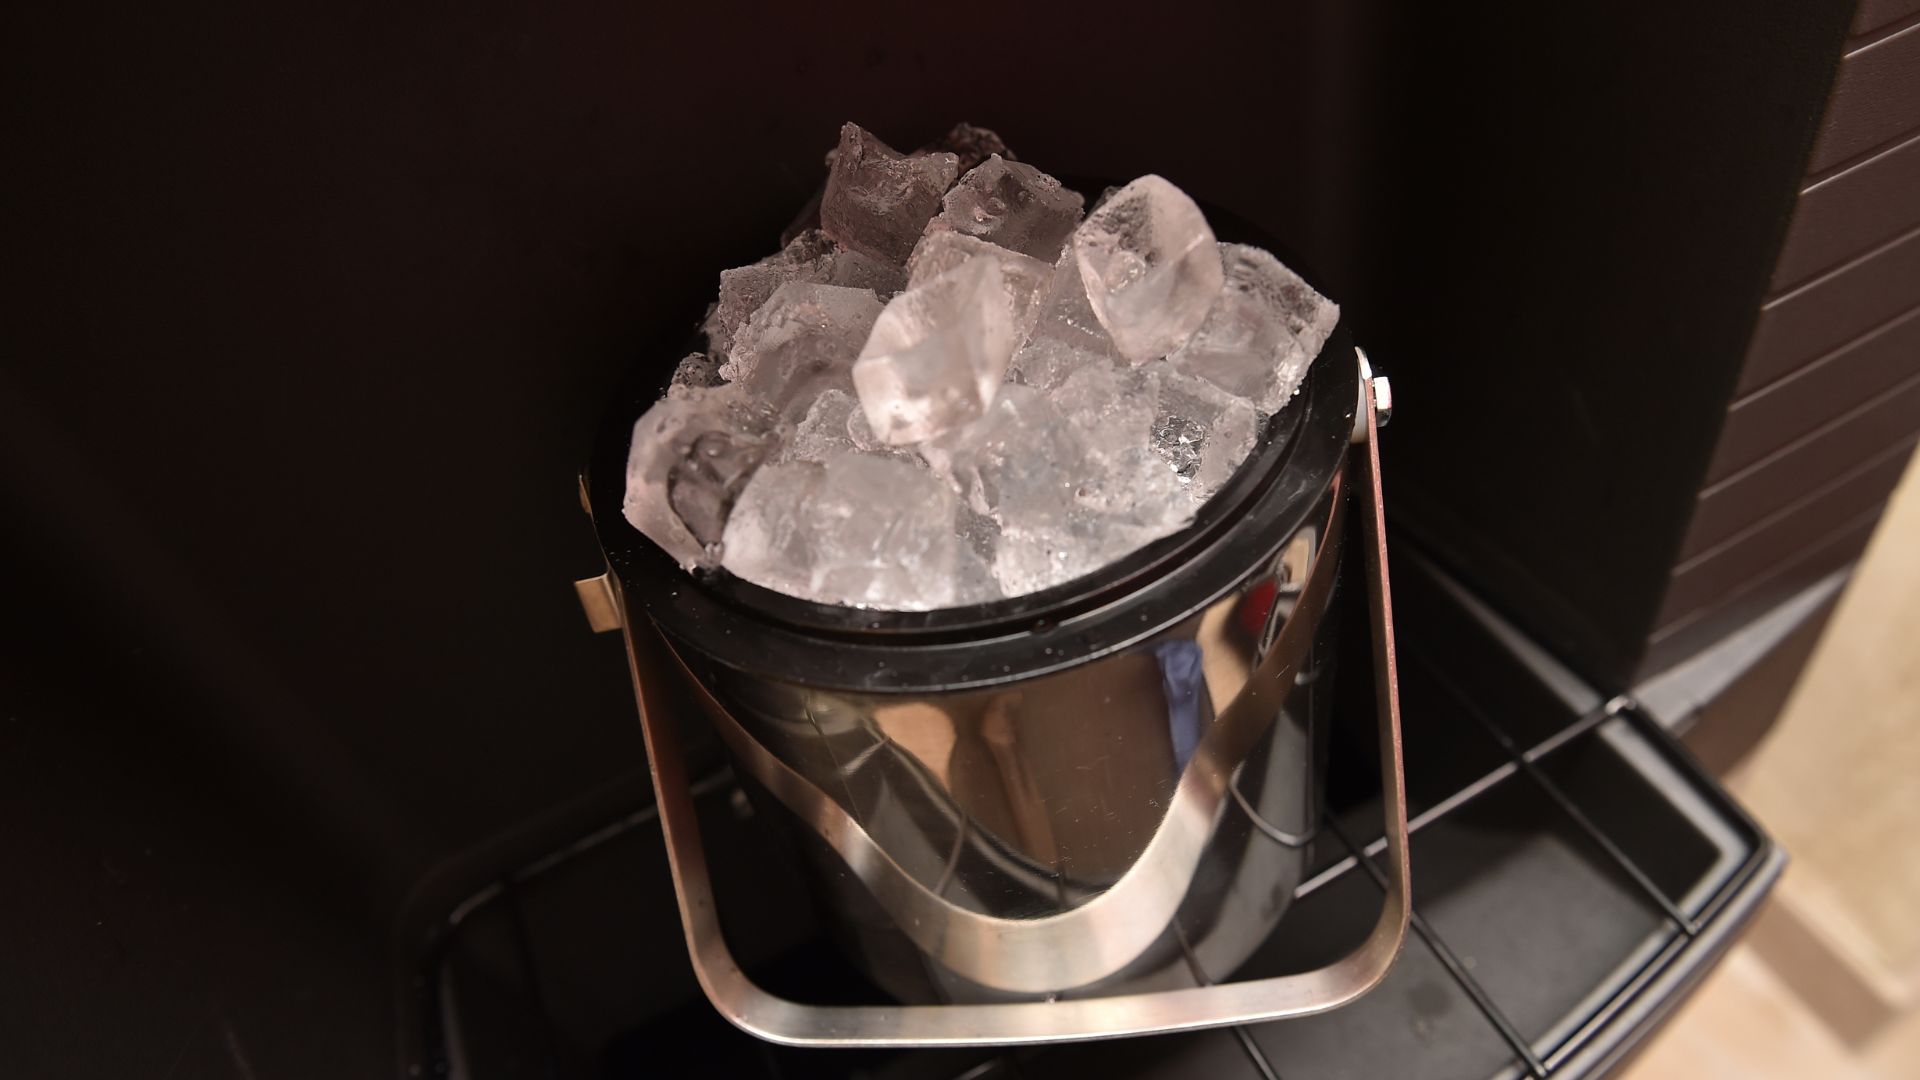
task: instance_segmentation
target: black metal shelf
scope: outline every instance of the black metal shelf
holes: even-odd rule
[[[1010,1051],[805,1051],[764,1045],[721,1022],[691,982],[659,837],[644,809],[512,875],[466,904],[422,983],[435,1068],[475,1080],[512,1076],[611,1077],[723,1071],[746,1077],[1008,1077],[1049,1075],[1311,1077],[1373,1075],[1458,1079],[1598,1076],[1627,1054],[1730,943],[1784,862],[1765,835],[1652,719],[1626,698],[1603,702],[1420,564],[1403,563],[1398,579],[1414,876],[1414,935],[1388,980],[1356,1004],[1320,1016],[1220,1031]],[[756,979],[776,992],[815,1000],[870,1001],[880,998],[822,939],[799,877],[746,816],[724,771],[701,783],[702,828],[722,858],[715,885],[731,946]],[[1312,841],[1310,874],[1271,939],[1234,977],[1255,977],[1316,966],[1344,954],[1366,934],[1383,898],[1377,775],[1362,723],[1356,738],[1335,737],[1326,819]],[[1367,717],[1371,703],[1357,699],[1345,713]],[[1367,686],[1355,671],[1342,685]]]

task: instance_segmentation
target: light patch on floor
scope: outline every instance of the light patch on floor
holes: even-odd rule
[[[1920,472],[1910,467],[1815,654],[1774,730],[1728,783],[1795,859],[1779,899],[1793,910],[1773,917],[1802,919],[1798,932],[1770,933],[1766,921],[1715,971],[1624,1075],[1634,1080],[1816,1078],[1838,1080],[1920,1080],[1920,895]],[[1832,996],[1813,1004],[1823,987],[1833,988],[1836,963],[1857,976],[1857,986],[1876,988],[1880,1008],[1866,1025],[1855,1015],[1835,1016]],[[1808,963],[1809,941],[1829,942],[1830,952]]]
[[[1920,896],[1920,472],[1910,469],[1778,725],[1734,782],[1736,792],[1793,855],[1799,871],[1835,899],[1886,972],[1908,982],[1920,980],[1920,919],[1915,918],[1915,898]]]

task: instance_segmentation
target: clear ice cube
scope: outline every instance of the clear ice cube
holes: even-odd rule
[[[712,388],[691,387],[658,400],[636,423],[629,457],[623,511],[630,523],[688,569],[709,562],[709,546],[719,540],[726,515],[754,468],[778,444],[778,427],[771,411],[748,400],[736,386]]]
[[[1197,505],[1185,486],[1152,445],[1133,446],[1105,460],[1102,470],[1083,485],[1079,498],[1081,504],[1098,512],[1105,519],[1145,531],[1140,543],[1174,532],[1191,521]]]
[[[852,370],[852,380],[872,430],[887,444],[900,445],[923,441],[978,417],[998,392],[1015,340],[1013,313],[998,260],[978,258],[895,297],[879,316]]]
[[[941,198],[958,176],[958,159],[954,153],[938,152],[921,155],[902,155],[856,124],[843,124],[838,148],[834,153],[820,210],[821,230],[844,246],[896,265],[903,265],[929,220],[941,209]]]
[[[1008,365],[1008,380],[1048,391],[1064,381],[1072,372],[1090,363],[1122,359],[1112,339],[1091,308],[1077,259],[1070,245],[1061,255],[1039,299],[1033,325]]]
[[[875,292],[883,302],[907,286],[906,273],[900,266],[851,249],[840,248],[823,257],[824,269],[823,283],[845,287],[868,289]]]
[[[859,409],[857,398],[843,390],[829,388],[817,396],[776,455],[776,461],[799,460],[821,462],[839,454],[859,451],[849,432],[849,420]]]
[[[826,389],[852,390],[851,364],[881,314],[882,306],[871,290],[792,282],[781,286],[741,329],[727,362],[719,373],[753,399],[766,403],[796,422],[815,397]]]
[[[991,556],[984,558],[974,551],[964,546],[959,549],[956,559],[953,593],[946,606],[960,606],[987,603],[1004,599],[1006,595],[993,571]]]
[[[1148,366],[1156,377],[1157,390],[1152,425],[1152,449],[1167,465],[1197,503],[1210,498],[1235,472],[1254,447],[1262,418],[1247,400],[1225,392],[1211,382],[1186,373],[1162,361]]]
[[[1057,392],[1058,400],[1024,385],[1008,384],[982,419],[919,447],[936,473],[949,477],[973,514],[990,516],[995,524],[992,556],[994,576],[1007,596],[1017,596],[1079,577],[1189,523],[1195,507],[1185,487],[1152,446],[1156,373],[1120,370],[1105,360],[1080,370]]]
[[[856,406],[849,416],[847,422],[847,434],[855,448],[865,453],[887,453],[902,452],[901,448],[892,446],[886,443],[874,432],[863,408],[858,406],[858,398],[855,397]]]
[[[1006,597],[1020,596],[1057,586],[1104,568],[1165,534],[1134,526],[1082,510],[1057,526],[1039,529],[1005,531],[995,549],[991,572]]]
[[[676,366],[667,391],[669,395],[681,395],[692,389],[703,389],[715,387],[723,383],[719,373],[719,363],[707,354],[695,352],[684,357]]]
[[[938,475],[946,476],[976,513],[992,516],[1003,530],[1036,529],[1063,524],[1074,505],[1077,490],[1095,465],[1078,429],[1064,422],[1043,393],[1011,383],[1004,386],[983,415],[971,423],[933,438],[919,447],[919,452]]]
[[[721,271],[718,300],[708,314],[703,326],[712,355],[724,357],[731,352],[737,332],[756,310],[765,303],[778,288],[789,281],[805,280],[808,268],[805,264],[791,264],[776,256],[747,266]]]
[[[781,462],[799,460],[823,462],[842,453],[856,453],[905,460],[917,468],[924,468],[924,462],[910,448],[889,446],[873,436],[856,397],[847,391],[831,387],[823,391],[812,401],[772,459]]]
[[[1048,263],[1054,262],[1080,219],[1085,198],[1036,168],[994,154],[966,173],[944,197],[942,213],[936,220],[959,233],[996,244]]]
[[[723,545],[723,566],[739,577],[777,591],[821,602],[904,610],[924,610],[953,604],[963,570],[963,557],[977,560],[955,531],[955,496],[937,476],[906,462],[845,453],[822,462],[792,462],[764,466],[742,492],[728,522]]]
[[[730,509],[755,470],[777,443],[772,439],[738,431],[705,431],[694,438],[668,472],[667,489],[669,506],[694,538],[708,549],[721,540]]]
[[[1103,521],[1137,540],[1139,528],[1161,536],[1190,521],[1193,505],[1181,482],[1152,448],[1153,398],[1116,400],[1109,407],[1092,403],[1101,394],[1088,391],[1089,376],[1082,375],[1066,396],[1067,412],[1039,391],[1013,383],[1006,386],[981,420],[922,445],[919,451],[935,472],[947,477],[975,513],[991,515],[1004,535],[1054,538],[1095,529]],[[1073,547],[1082,554],[1094,549],[1083,534]],[[1117,372],[1113,386],[1128,375]],[[1134,385],[1152,385],[1144,378]]]
[[[1269,413],[1278,412],[1298,389],[1311,363],[1338,322],[1339,309],[1266,251],[1245,245],[1223,243],[1224,285],[1209,315],[1183,347],[1168,358],[1176,368],[1205,380]]]
[[[1157,373],[1118,366],[1110,361],[1085,364],[1072,372],[1048,396],[1060,414],[1080,429],[1088,445],[1107,460],[1134,448],[1149,445],[1158,395]]]
[[[936,221],[918,243],[908,261],[908,287],[916,287],[958,268],[971,258],[991,258],[999,264],[1017,339],[1024,339],[1039,315],[1039,300],[1053,273],[1052,265],[995,244],[943,228]]]
[[[1184,193],[1163,178],[1149,174],[1126,185],[1097,207],[1073,234],[1072,245],[1078,259],[1090,306],[1122,354],[1137,363],[1163,357],[1180,347],[1203,322],[1221,288],[1223,274],[1219,247],[1199,208]]]
[[[901,268],[838,245],[817,229],[800,233],[779,252],[753,264],[721,272],[718,298],[703,324],[712,356],[727,357],[741,327],[784,284],[794,282],[871,289],[883,300],[906,286],[906,274]]]

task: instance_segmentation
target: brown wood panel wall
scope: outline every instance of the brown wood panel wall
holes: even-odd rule
[[[1841,63],[1829,107],[1809,165],[1809,174],[1818,174],[1861,158],[1912,130],[1912,118],[1920,111],[1920,23],[1913,23],[1883,35],[1875,35],[1849,49]]]
[[[1824,539],[1792,553],[1761,576],[1746,581],[1707,606],[1665,624],[1650,637],[1644,668],[1649,673],[1662,671],[1719,642],[1730,631],[1763,614],[1858,559],[1880,517],[1878,508],[1842,525]]]
[[[1854,469],[1817,491],[1678,565],[1658,619],[1665,625],[1708,607],[1746,582],[1765,574],[1781,561],[1782,552],[1798,552],[1830,535],[1837,527],[1881,506],[1896,486],[1908,463],[1903,456]]]
[[[1920,356],[1920,309],[1919,305],[1832,352],[1823,355],[1774,382],[1739,398],[1728,412],[1707,478],[1709,483],[1719,482],[1858,406],[1887,393],[1915,374],[1915,358]]]
[[[1857,36],[1868,34],[1912,17],[1920,17],[1920,0],[1863,0],[1857,9],[1851,32]]]
[[[1920,376],[1897,391],[1854,412],[1737,475],[1704,491],[1698,501],[1693,527],[1678,559],[1682,563],[1731,537],[1761,523],[1844,472],[1850,462],[1869,461],[1889,453],[1909,454],[1920,437],[1907,418],[1920,410]]]
[[[1859,7],[1767,298],[1760,307],[1742,371],[1641,667],[1649,674],[1684,659],[1797,591],[1857,559],[1920,440],[1920,0],[1864,0]]]
[[[1872,249],[1883,239],[1920,225],[1920,135],[1912,136],[1874,157],[1811,184],[1803,190],[1772,283],[1780,292],[1847,260],[1852,254]]]
[[[1845,346],[1920,304],[1920,230],[1913,230],[1892,238],[1847,263],[1763,304],[1737,392],[1743,394],[1759,389]]]

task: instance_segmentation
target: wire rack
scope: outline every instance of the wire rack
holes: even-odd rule
[[[601,905],[617,923],[541,895],[601,896],[612,886],[565,883],[570,874],[637,882],[666,870],[645,809],[514,873],[470,901],[423,979],[424,1073],[473,1077],[669,1075],[722,1068],[735,1075],[995,1078],[1060,1075],[1313,1077],[1367,1075],[1446,1078],[1597,1076],[1625,1057],[1731,942],[1784,862],[1767,837],[1642,709],[1626,697],[1604,701],[1525,647],[1506,629],[1418,587],[1407,589],[1411,640],[1448,641],[1445,652],[1408,650],[1403,675],[1415,894],[1409,947],[1387,982],[1356,1004],[1323,1016],[1186,1035],[1008,1051],[801,1051],[766,1046],[717,1022],[700,999],[587,1024],[568,1011],[610,1005],[575,987],[581,965],[625,955],[684,964],[669,889]],[[1363,785],[1329,793],[1329,811],[1312,840],[1309,875],[1268,944],[1236,977],[1314,966],[1342,953],[1372,921],[1384,891],[1377,803]],[[796,992],[859,993],[822,943],[795,950],[790,939],[759,952],[790,957],[755,977]],[[504,1015],[532,1014],[524,1038],[502,1038],[507,1025],[475,1013],[475,979],[458,974],[492,951],[508,957],[478,983],[512,1002]],[[701,801],[718,824],[741,816],[724,774],[703,782]],[[1335,744],[1352,777],[1374,775],[1363,749]]]

